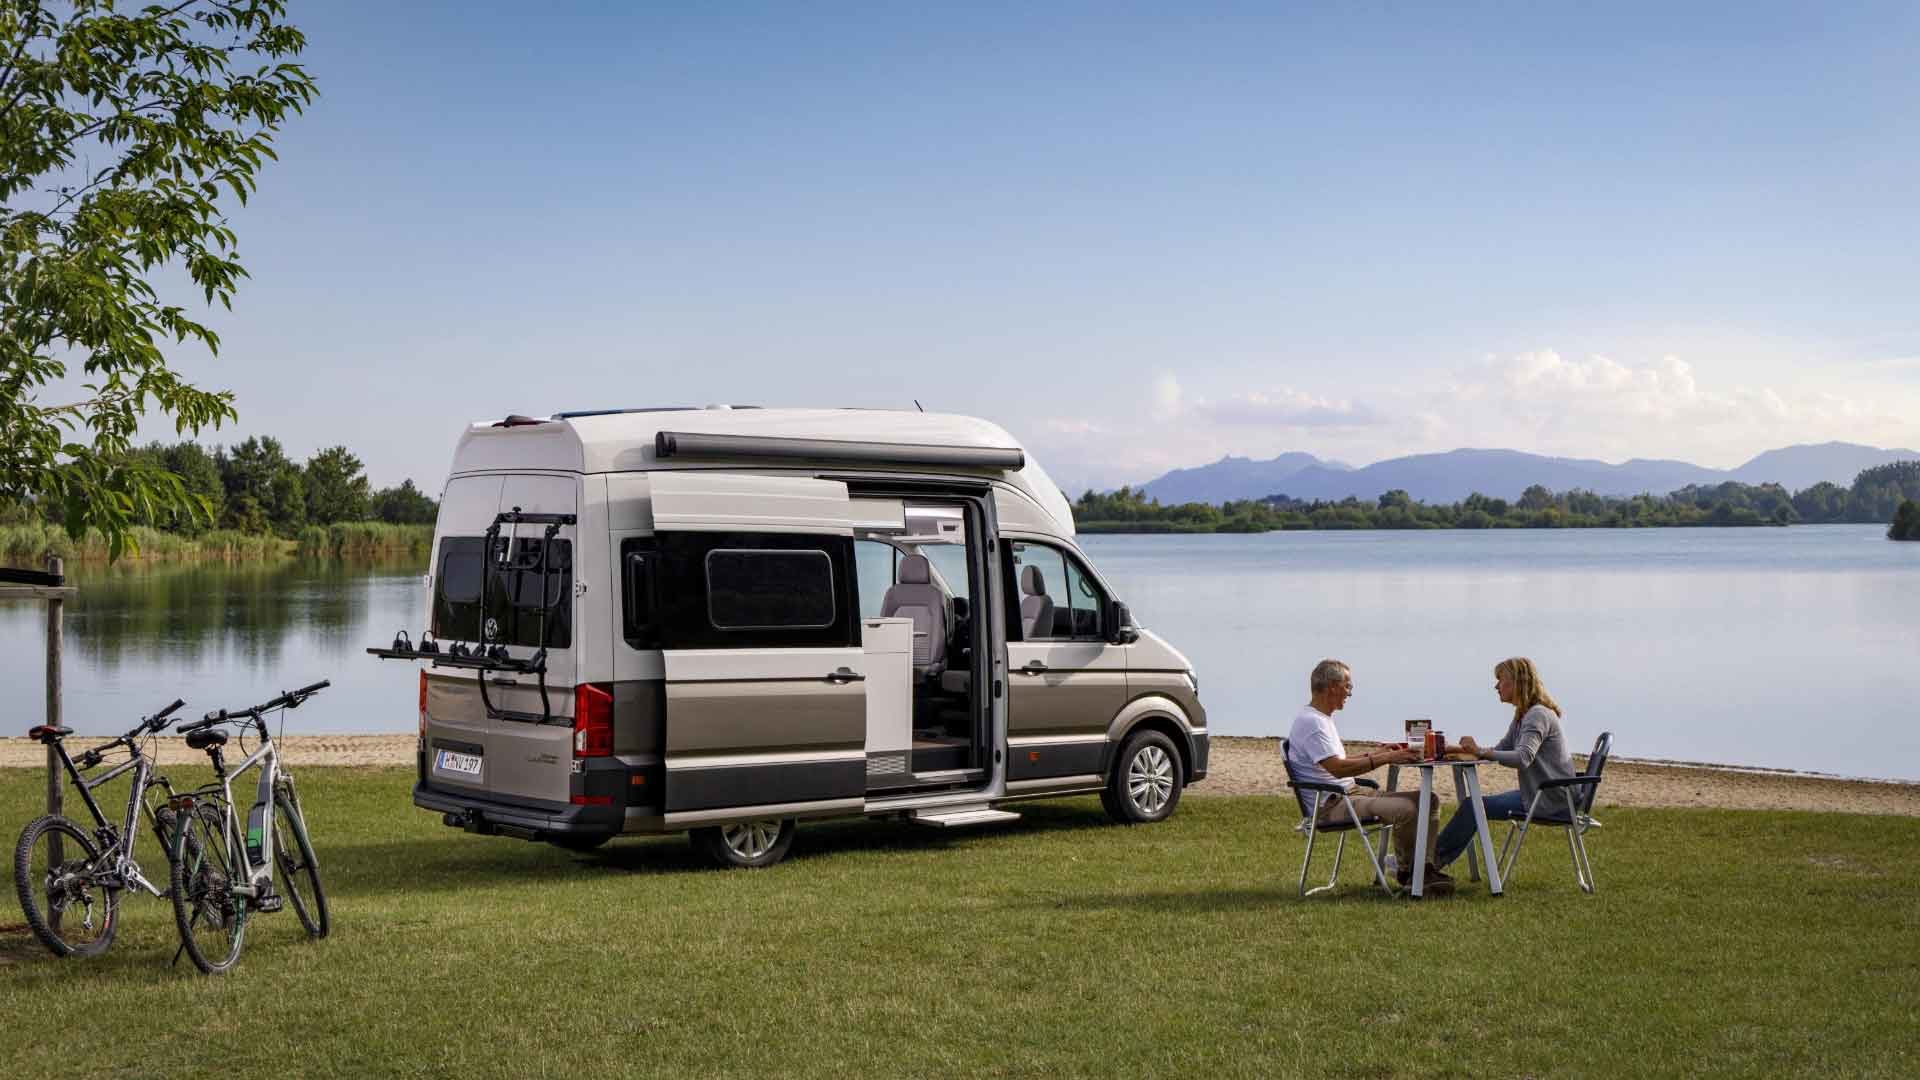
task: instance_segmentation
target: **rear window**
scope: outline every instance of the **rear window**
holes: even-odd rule
[[[483,641],[481,606],[483,569],[491,575],[486,578],[486,642],[529,647],[569,648],[571,643],[572,551],[570,540],[556,538],[549,543],[540,538],[496,538],[492,559],[483,559],[484,537],[449,537],[442,540],[434,588],[431,627],[435,636],[446,641]]]

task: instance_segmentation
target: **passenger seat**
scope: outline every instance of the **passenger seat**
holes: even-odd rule
[[[946,666],[947,646],[947,598],[939,588],[931,583],[930,563],[924,555],[905,555],[899,562],[899,582],[888,589],[883,599],[880,617],[910,617],[914,622],[913,661],[916,676],[923,680],[937,677]]]
[[[1023,596],[1021,603],[1022,633],[1024,640],[1056,637],[1055,605],[1046,592],[1044,578],[1039,565],[1027,565],[1021,571],[1021,585]]]

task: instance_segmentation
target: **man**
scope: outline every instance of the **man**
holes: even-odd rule
[[[1368,773],[1380,766],[1418,762],[1420,753],[1411,749],[1385,750],[1349,757],[1331,717],[1352,697],[1351,669],[1343,662],[1329,659],[1319,662],[1310,675],[1311,700],[1292,722],[1288,738],[1290,764],[1300,779],[1339,785],[1348,791],[1348,799],[1323,797],[1317,820],[1322,824],[1343,824],[1348,821],[1347,802],[1363,819],[1374,818],[1393,826],[1399,885],[1408,886],[1412,879],[1419,791],[1377,791],[1357,789],[1350,778]],[[1425,891],[1434,894],[1451,893],[1454,882],[1434,864],[1439,800],[1436,795],[1430,795],[1425,881]]]

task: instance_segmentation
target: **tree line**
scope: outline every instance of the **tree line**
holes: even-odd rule
[[[1129,486],[1107,493],[1086,492],[1073,506],[1078,529],[1088,532],[1254,532],[1314,529],[1544,528],[1787,525],[1799,523],[1896,522],[1896,528],[1920,533],[1920,461],[1903,461],[1863,470],[1848,488],[1824,481],[1793,494],[1778,484],[1751,485],[1733,482],[1685,487],[1665,495],[1606,496],[1583,490],[1556,493],[1539,484],[1528,487],[1516,501],[1473,494],[1454,504],[1429,504],[1412,499],[1405,490],[1388,491],[1374,500],[1298,500],[1283,494],[1216,505],[1199,502],[1165,506]]]
[[[1908,499],[1901,502],[1889,527],[1888,533],[1889,539],[1909,541],[1920,541],[1920,501]]]
[[[409,479],[396,486],[373,490],[361,462],[345,445],[321,449],[302,463],[289,459],[277,438],[251,437],[233,446],[208,449],[191,440],[170,444],[155,442],[128,452],[137,462],[175,476],[191,501],[185,504],[155,502],[132,509],[131,523],[191,537],[216,529],[293,538],[305,527],[369,521],[400,525],[432,525],[438,505]],[[53,523],[63,520],[64,509],[50,501],[18,501],[0,509],[0,522],[29,520],[36,516]]]

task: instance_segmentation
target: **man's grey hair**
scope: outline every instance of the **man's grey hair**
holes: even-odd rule
[[[1346,663],[1332,659],[1325,659],[1318,663],[1312,671],[1310,678],[1310,691],[1316,694],[1337,685],[1350,678],[1350,668]]]

